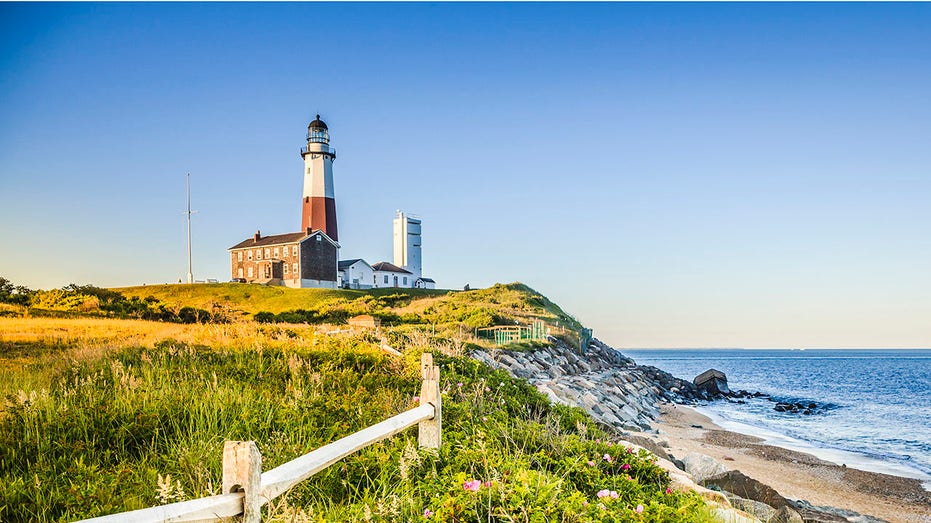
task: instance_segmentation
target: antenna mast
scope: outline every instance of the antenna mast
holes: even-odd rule
[[[187,241],[188,263],[187,281],[188,285],[193,283],[192,263],[191,232],[191,216],[195,211],[191,211],[190,181],[190,173],[187,173],[187,209],[186,213],[187,217]]]

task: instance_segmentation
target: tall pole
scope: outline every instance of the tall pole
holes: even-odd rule
[[[192,263],[191,234],[191,215],[192,213],[191,208],[190,185],[190,173],[187,173],[187,239],[188,261],[187,284],[193,284]]]

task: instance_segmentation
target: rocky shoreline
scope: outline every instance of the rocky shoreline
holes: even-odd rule
[[[674,405],[695,405],[702,401],[722,399],[738,402],[744,397],[761,395],[747,392],[723,393],[700,389],[693,384],[654,367],[641,365],[598,340],[594,340],[584,355],[555,338],[552,346],[531,351],[483,350],[473,351],[472,356],[493,368],[505,370],[513,376],[525,379],[554,402],[582,408],[601,424],[629,442],[652,451],[665,464],[675,485],[697,491],[718,506],[717,511],[722,520],[739,522],[848,523],[881,523],[885,520],[838,508],[814,505],[804,500],[785,499],[768,486],[722,464],[709,456],[694,452],[677,456],[672,453],[668,442],[652,428],[660,420],[661,409]],[[784,405],[778,402],[776,407],[803,414],[811,405]]]

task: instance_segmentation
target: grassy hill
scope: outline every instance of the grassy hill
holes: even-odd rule
[[[6,397],[0,409],[0,521],[67,521],[219,493],[221,448],[225,439],[257,441],[267,469],[410,408],[419,389],[418,361],[422,351],[433,352],[441,368],[444,446],[438,453],[416,449],[416,430],[407,431],[337,463],[264,510],[265,521],[426,521],[701,522],[710,520],[701,498],[694,494],[667,491],[668,478],[646,453],[632,453],[617,445],[580,410],[551,405],[536,389],[499,371],[492,371],[462,353],[466,345],[450,343],[458,320],[490,311],[499,319],[572,324],[573,320],[543,296],[518,283],[469,292],[310,291],[239,285],[142,287],[117,290],[123,298],[173,308],[207,308],[214,300],[243,313],[230,323],[193,323],[116,318],[74,296],[57,297],[78,305],[71,318],[36,317],[28,307],[0,317],[0,364],[4,377],[0,392]],[[317,325],[256,323],[248,315],[263,311],[351,307],[365,305],[414,321],[388,327],[402,356],[385,354],[372,332],[331,332]],[[104,308],[112,297],[99,292],[98,305]],[[423,328],[431,319],[445,328]],[[463,487],[477,480],[478,490]]]

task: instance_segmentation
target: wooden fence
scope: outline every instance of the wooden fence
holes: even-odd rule
[[[244,523],[258,523],[261,507],[278,497],[297,484],[353,453],[415,425],[419,425],[418,441],[421,447],[438,449],[441,444],[441,397],[439,387],[439,370],[430,353],[424,353],[421,362],[422,382],[419,406],[322,447],[263,473],[261,469],[261,456],[254,442],[225,442],[223,455],[222,494],[209,497],[83,520],[79,523],[136,523],[216,521],[241,516]]]

